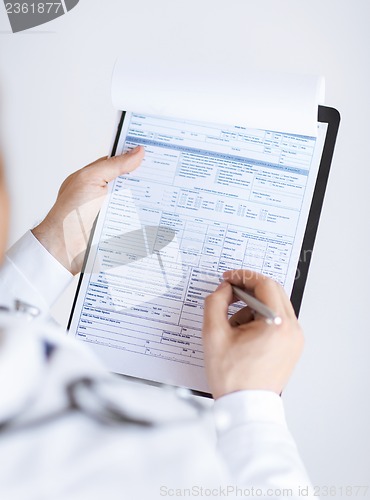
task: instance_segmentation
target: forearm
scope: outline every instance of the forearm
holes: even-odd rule
[[[14,245],[8,251],[3,265],[0,270],[0,303],[11,307],[14,300],[18,299],[37,307],[43,312],[47,312],[52,305],[68,285],[72,279],[72,275],[40,244],[30,231],[29,231]]]
[[[223,397],[216,401],[214,409],[216,425],[218,436],[218,448],[229,470],[232,480],[237,484],[249,489],[253,488],[262,490],[266,496],[270,496],[271,491],[276,490],[281,496],[284,489],[288,492],[290,498],[301,498],[300,492],[304,488],[308,488],[308,499],[313,491],[304,466],[300,458],[296,445],[287,427],[281,398],[272,392],[266,391],[241,391]]]

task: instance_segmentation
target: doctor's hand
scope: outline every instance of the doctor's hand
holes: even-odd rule
[[[121,175],[135,170],[140,164],[144,156],[144,148],[140,146],[121,156],[109,158],[102,158],[74,173],[65,180],[60,188],[56,202],[42,223],[32,230],[33,234],[48,251],[68,270],[74,275],[81,271],[83,260],[92,227],[108,191],[108,183]]]
[[[282,287],[276,282],[261,275],[248,270],[235,270],[224,273],[224,282],[220,284],[216,291],[205,299],[203,330],[203,340],[208,383],[215,399],[233,392],[243,390],[267,390],[281,394],[299,358],[303,348],[303,335],[291,304]],[[278,325],[268,325],[263,317],[255,316],[249,307],[243,308],[228,320],[228,306],[238,300],[233,294],[231,284],[252,292],[258,299],[269,307],[282,318],[282,323]]]

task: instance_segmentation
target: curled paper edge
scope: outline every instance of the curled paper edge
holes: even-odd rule
[[[141,65],[134,67],[126,65],[124,58],[119,58],[116,63],[112,78],[112,102],[117,109],[148,115],[162,116],[220,124],[225,124],[310,136],[317,136],[317,123],[318,105],[324,103],[325,95],[325,79],[319,76],[250,71],[246,69],[239,69],[234,72],[217,73],[206,67],[200,71],[184,67],[145,66]]]

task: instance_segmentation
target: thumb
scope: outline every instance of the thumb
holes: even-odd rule
[[[144,157],[145,153],[144,147],[138,145],[137,147],[128,152],[118,156],[116,156],[95,162],[92,167],[97,169],[97,171],[105,182],[110,182],[119,176],[130,172],[136,169],[141,163]]]
[[[233,301],[233,295],[231,285],[225,281],[219,285],[215,292],[206,297],[204,304],[203,329],[203,335],[205,342],[211,335],[215,340],[215,336],[218,335],[220,340],[231,327],[228,321],[228,307]]]

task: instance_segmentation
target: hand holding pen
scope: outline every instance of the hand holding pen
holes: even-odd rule
[[[203,329],[203,340],[206,368],[211,391],[215,398],[240,390],[268,390],[280,394],[285,386],[301,353],[303,346],[303,335],[292,306],[282,287],[274,281],[260,274],[247,270],[237,270],[224,273],[223,277],[225,281],[220,284],[216,291],[208,296],[205,301]],[[242,293],[243,298],[250,304],[228,318],[228,307],[237,300],[241,290],[247,292],[247,297]],[[232,287],[238,287],[235,292]]]

